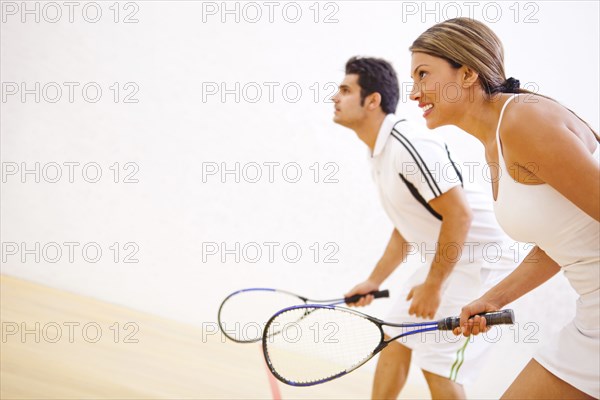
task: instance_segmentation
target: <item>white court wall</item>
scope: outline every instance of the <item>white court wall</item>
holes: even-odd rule
[[[365,147],[352,132],[332,123],[332,105],[328,100],[343,77],[344,62],[354,54],[387,58],[397,69],[403,90],[410,82],[410,44],[426,28],[458,13],[477,18],[492,27],[504,43],[507,75],[519,78],[525,87],[559,99],[597,128],[599,124],[598,2],[404,2],[382,1],[292,2],[135,2],[26,3],[3,1],[0,45],[2,92],[1,147],[2,169],[2,272],[200,326],[214,323],[220,299],[237,288],[257,286],[278,287],[317,297],[339,296],[367,275],[383,250],[392,227],[379,205],[368,167]],[[517,304],[519,321],[539,324],[535,338],[542,342],[560,327],[550,322],[554,312],[561,323],[572,317],[574,295],[565,280],[559,276]],[[485,183],[481,147],[475,140],[453,128],[443,128],[431,134],[443,135],[464,161],[477,163],[471,179]],[[422,123],[419,110],[403,91],[397,113]],[[538,344],[523,343],[523,330],[517,345],[504,348],[524,363]],[[399,269],[386,286],[394,293],[418,260]],[[382,302],[369,311],[382,317],[391,302]],[[239,183],[234,173],[222,174],[223,169],[234,170],[239,164]]]

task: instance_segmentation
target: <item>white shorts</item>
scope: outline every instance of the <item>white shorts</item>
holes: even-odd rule
[[[559,334],[550,343],[535,354],[534,358],[545,368],[559,378],[585,393],[596,398],[600,398],[600,323],[599,318],[600,294],[599,289],[581,296],[576,302],[576,317],[561,330]]]
[[[421,369],[450,379],[460,384],[467,384],[476,380],[485,353],[491,343],[480,335],[467,338],[463,336],[456,336],[450,331],[433,331],[408,336],[398,339],[397,342],[411,349],[413,362]],[[511,270],[497,270],[481,269],[474,264],[455,267],[450,276],[445,283],[440,306],[434,319],[439,319],[460,314],[461,308],[478,297],[511,272]],[[424,282],[429,270],[426,266],[416,271],[409,279],[398,299],[385,321],[401,323],[406,322],[422,322],[426,320],[407,314],[412,300],[406,302],[406,297],[411,288]],[[384,331],[388,336],[393,337],[405,332],[402,328],[384,327]]]

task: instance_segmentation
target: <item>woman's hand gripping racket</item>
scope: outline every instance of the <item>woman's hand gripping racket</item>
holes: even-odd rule
[[[315,300],[282,290],[267,288],[250,288],[236,291],[227,296],[220,306],[218,313],[218,321],[219,327],[226,337],[238,343],[251,343],[260,341],[263,336],[263,329],[266,323],[273,314],[282,309],[292,306],[303,305],[309,303],[318,303],[332,305],[354,303],[366,295],[357,295],[345,298],[326,300]],[[389,297],[389,290],[370,292],[375,298]],[[277,334],[277,331],[272,331],[272,334]]]
[[[389,343],[402,337],[418,333],[439,330],[452,330],[460,325],[460,317],[451,317],[431,322],[402,324],[390,323],[347,308],[323,305],[313,305],[309,304],[283,309],[270,318],[265,327],[262,340],[264,357],[269,368],[276,378],[289,385],[298,386],[312,386],[338,378],[358,368],[386,347]],[[514,323],[514,315],[512,310],[504,310],[496,312],[481,314],[486,320],[487,325],[510,324]],[[388,340],[384,339],[383,326],[406,328],[407,331]],[[280,333],[273,336],[273,332]]]

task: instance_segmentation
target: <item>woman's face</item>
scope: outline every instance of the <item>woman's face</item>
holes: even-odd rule
[[[468,101],[469,91],[461,78],[464,74],[464,67],[454,69],[447,60],[419,52],[412,53],[411,75],[414,85],[410,95],[411,99],[418,102],[418,106],[423,110],[423,117],[425,118],[427,127],[431,129],[446,125],[453,124],[461,111],[465,101]]]

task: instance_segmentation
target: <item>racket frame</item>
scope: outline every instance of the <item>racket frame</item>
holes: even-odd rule
[[[402,324],[390,323],[355,310],[334,305],[310,304],[304,304],[285,308],[279,311],[270,318],[264,328],[262,340],[263,354],[267,365],[272,374],[280,381],[288,385],[302,387],[311,386],[327,382],[336,379],[353,371],[365,364],[392,342],[402,337],[421,332],[438,330],[438,321],[419,323],[404,323]],[[317,309],[328,309],[337,310],[350,313],[368,320],[376,325],[380,333],[379,343],[373,350],[369,356],[364,359],[361,363],[355,365],[351,368],[331,376],[316,381],[306,382],[299,382],[291,381],[280,375],[275,369],[268,355],[268,339],[273,336],[268,334],[269,328],[277,317],[283,313],[299,309],[309,309],[313,310],[307,313],[311,313]],[[383,326],[387,326],[405,328],[413,327],[422,329],[406,332],[388,340],[385,340],[385,335],[383,330]]]
[[[414,323],[393,323],[385,321],[355,310],[334,305],[310,304],[303,304],[282,309],[272,316],[267,322],[264,328],[262,340],[263,354],[267,365],[272,374],[279,380],[288,385],[302,387],[311,386],[327,382],[336,379],[353,371],[365,364],[392,342],[400,338],[418,333],[441,330],[448,330],[448,321],[456,319],[458,317],[451,317],[435,321],[430,321]],[[326,309],[337,310],[350,313],[362,318],[366,319],[376,325],[380,332],[380,342],[373,350],[369,356],[359,363],[334,375],[318,380],[307,382],[297,382],[287,379],[279,374],[275,369],[268,355],[268,339],[273,336],[267,334],[269,328],[278,316],[286,312],[303,308],[312,310],[310,313],[318,309]],[[383,326],[387,326],[401,328],[418,328],[403,333],[386,340],[383,330]],[[514,314],[512,310],[501,310],[501,311],[488,314],[503,314],[510,317],[510,322],[502,322],[505,323],[514,323]]]
[[[263,292],[272,292],[285,294],[299,299],[304,304],[300,304],[297,306],[307,306],[309,301],[311,304],[323,304],[334,305],[345,304],[348,299],[344,298],[331,299],[327,300],[315,300],[284,290],[272,288],[264,288],[259,287],[255,288],[246,288],[235,291],[228,295],[221,303],[218,310],[217,320],[219,328],[224,335],[229,339],[237,343],[253,343],[261,341],[262,337],[252,340],[241,340],[231,337],[224,328],[221,317],[224,306],[230,298],[242,293],[249,292],[254,292],[258,291]],[[376,298],[381,297],[389,297],[389,290],[383,290],[381,291],[377,291]]]

